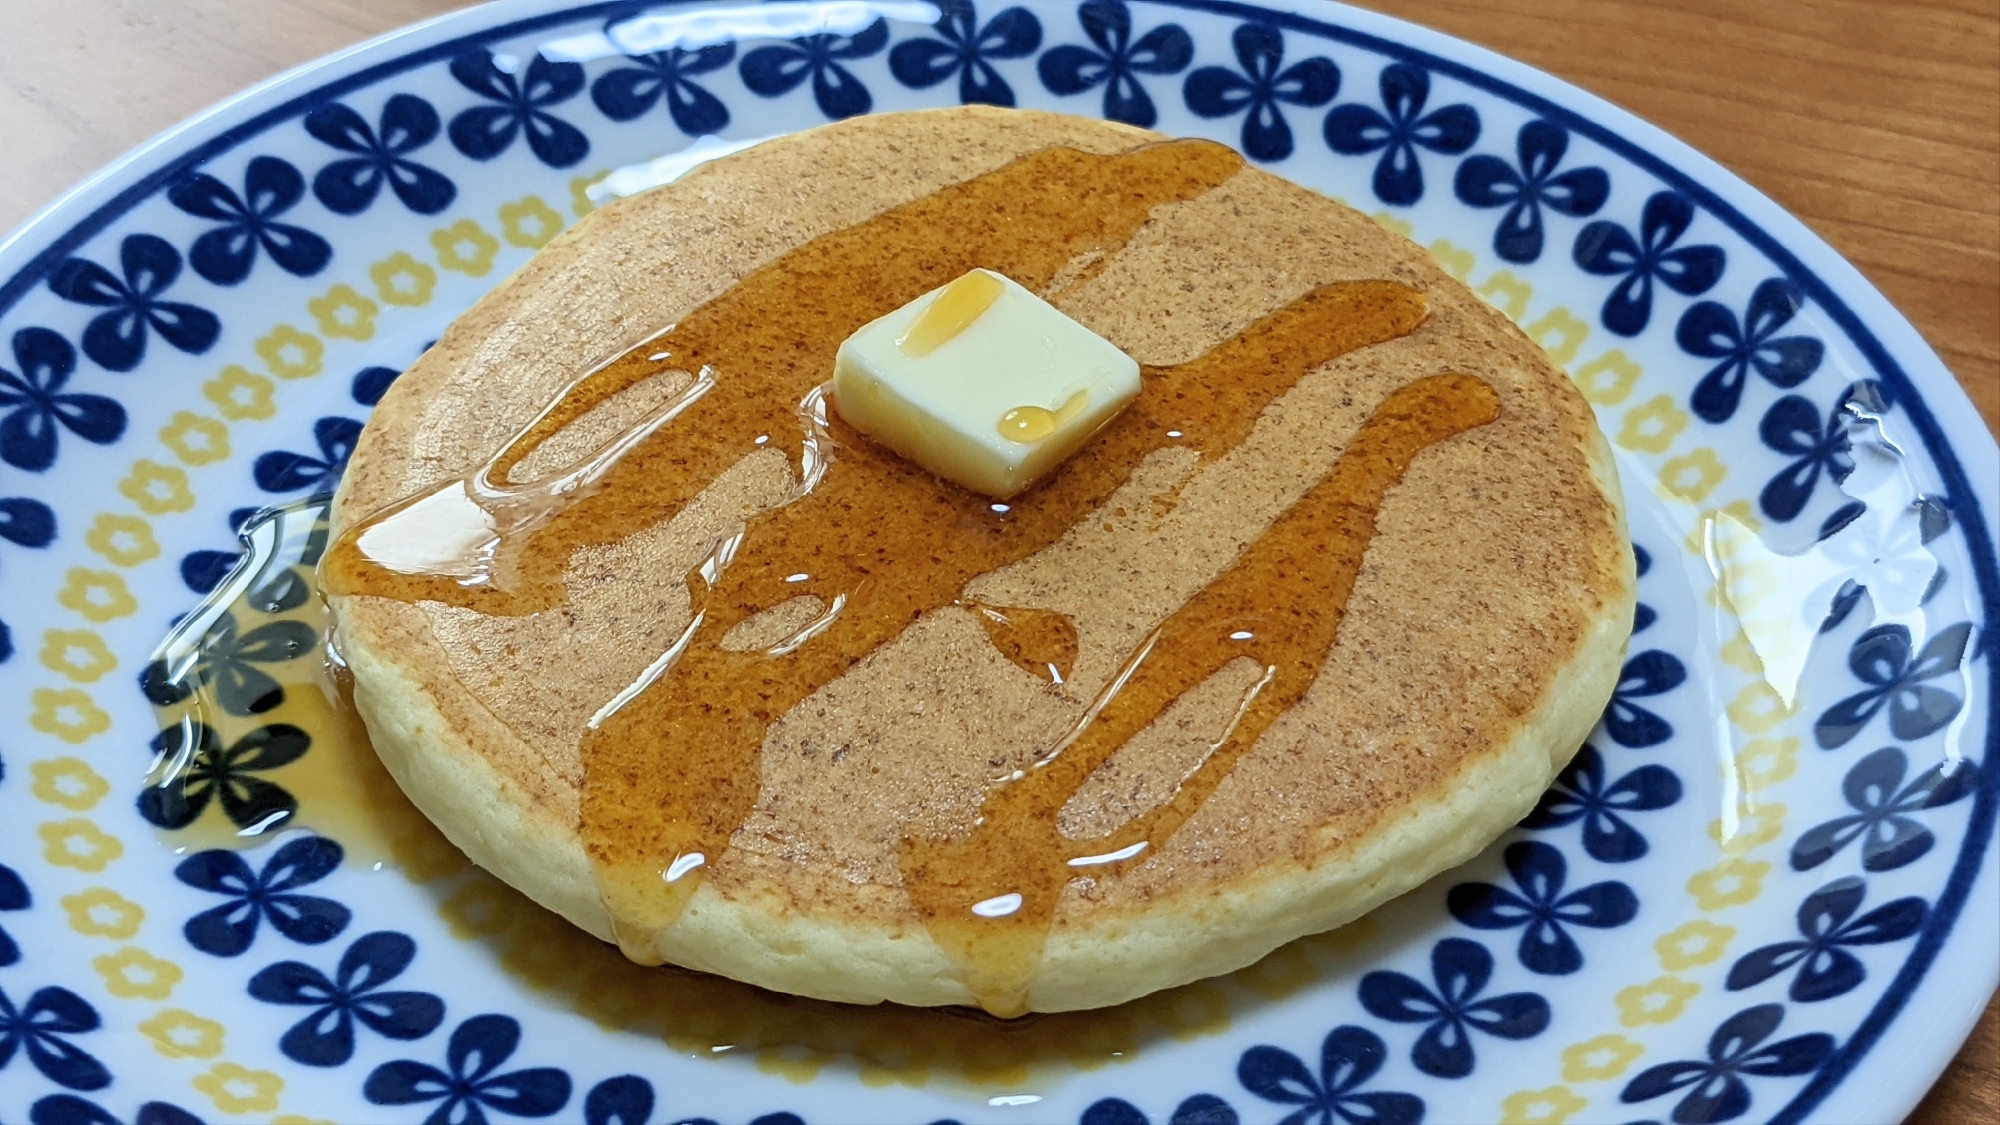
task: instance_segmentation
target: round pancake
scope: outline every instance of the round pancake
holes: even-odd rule
[[[1142,860],[1064,886],[1024,1006],[1043,1012],[1100,1006],[1243,966],[1293,938],[1337,926],[1467,859],[1525,814],[1594,724],[1616,683],[1637,585],[1614,465],[1587,404],[1536,345],[1416,247],[1341,204],[1247,166],[1197,197],[1160,206],[1122,249],[1075,263],[1048,287],[1052,303],[1148,365],[1184,364],[1330,282],[1393,281],[1422,292],[1430,314],[1413,332],[1325,362],[1265,409],[1241,444],[1214,458],[1168,447],[1146,457],[1110,501],[1046,549],[971,581],[963,596],[986,604],[1059,610],[1076,623],[1078,655],[1063,685],[1036,677],[999,653],[970,608],[934,610],[786,714],[763,737],[755,807],[672,925],[617,927],[627,952],[824,1000],[932,1005],[975,1002],[960,965],[925,927],[899,874],[898,852],[912,832],[972,824],[991,779],[1061,738],[1154,627],[1220,574],[1330,468],[1381,403],[1413,381],[1456,372],[1483,379],[1499,397],[1499,419],[1424,448],[1383,501],[1330,656],[1302,700],[1271,725],[1193,815]],[[798,246],[1051,146],[1120,153],[1161,139],[1112,122],[968,107],[857,118],[765,143],[590,215],[472,309],[390,389],[363,433],[337,497],[335,531],[486,464],[583,373],[639,344]],[[330,599],[358,705],[379,755],[411,798],[475,862],[597,937],[615,936],[579,826],[588,727],[680,637],[692,614],[686,576],[720,533],[787,498],[792,470],[776,452],[748,456],[649,530],[569,557],[561,611],[499,617],[435,602],[334,594]],[[1059,813],[1065,836],[1093,838],[1169,799],[1225,733],[1258,667],[1238,660],[1187,693],[1086,781]],[[510,471],[515,482],[562,470],[678,392],[687,381],[662,376],[626,390],[574,422]],[[735,629],[725,643],[749,649],[785,637],[820,608],[790,602]]]

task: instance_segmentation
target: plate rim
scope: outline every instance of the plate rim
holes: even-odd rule
[[[1418,64],[1567,126],[1691,198],[1803,288],[1880,377],[1890,383],[1941,479],[1947,501],[1965,534],[1985,629],[2000,615],[2000,530],[1988,513],[2000,507],[2000,488],[1975,483],[2000,478],[2000,447],[1961,383],[1917,329],[1863,273],[1811,228],[1745,179],[1670,132],[1567,80],[1494,50],[1399,17],[1333,0],[1135,0],[1140,3],[1266,23]],[[534,32],[549,26],[658,8],[691,6],[704,0],[491,0],[378,35],[282,71],[166,127],[55,197],[0,240],[0,315],[6,314],[60,261],[184,173],[321,103],[445,58],[470,45]],[[1909,955],[1869,1010],[1806,1084],[1768,1120],[1778,1124],[1805,1120],[1874,1055],[1872,1049],[1922,990],[1928,1014],[1946,1025],[1951,1051],[1938,1050],[1916,1067],[1872,1065],[1877,1100],[1908,1113],[1956,1056],[2000,982],[2000,961],[1969,960],[1971,987],[1943,988],[1930,972],[1960,929],[1966,906],[1984,886],[2000,810],[2000,772],[1982,769],[1959,854]],[[2000,716],[1990,705],[2000,693],[2000,663],[1988,656],[1986,686],[1989,709],[1982,764],[2000,750]],[[59,233],[37,248],[33,240],[53,226]]]

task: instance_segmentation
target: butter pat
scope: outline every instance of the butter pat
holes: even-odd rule
[[[992,271],[976,270],[855,331],[838,349],[833,384],[834,405],[844,420],[874,440],[944,478],[999,500],[1014,496],[1056,467],[1136,397],[1140,388],[1139,365],[1120,350],[1012,280]]]

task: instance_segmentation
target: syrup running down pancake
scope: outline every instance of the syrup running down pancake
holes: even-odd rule
[[[1100,1006],[1244,965],[1290,939],[1340,924],[1470,856],[1523,814],[1580,743],[1610,694],[1632,617],[1634,582],[1615,471],[1586,404],[1535,345],[1414,247],[1343,206],[1249,167],[1224,147],[1055,115],[973,108],[858,118],[758,146],[590,216],[467,314],[390,390],[351,460],[323,573],[360,709],[384,761],[418,806],[478,863],[640,962],[668,961],[826,1000],[980,1005],[1002,1015]],[[1003,504],[947,483],[843,426],[820,390],[848,333],[977,266],[1012,277],[1141,362],[1140,397],[1049,477]]]

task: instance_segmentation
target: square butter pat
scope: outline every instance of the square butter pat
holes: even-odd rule
[[[835,405],[842,418],[869,437],[936,474],[978,492],[1003,500],[1020,492],[1072,454],[1140,392],[1139,365],[1120,350],[1012,280],[992,271],[975,270],[858,329],[839,347],[833,385]]]

